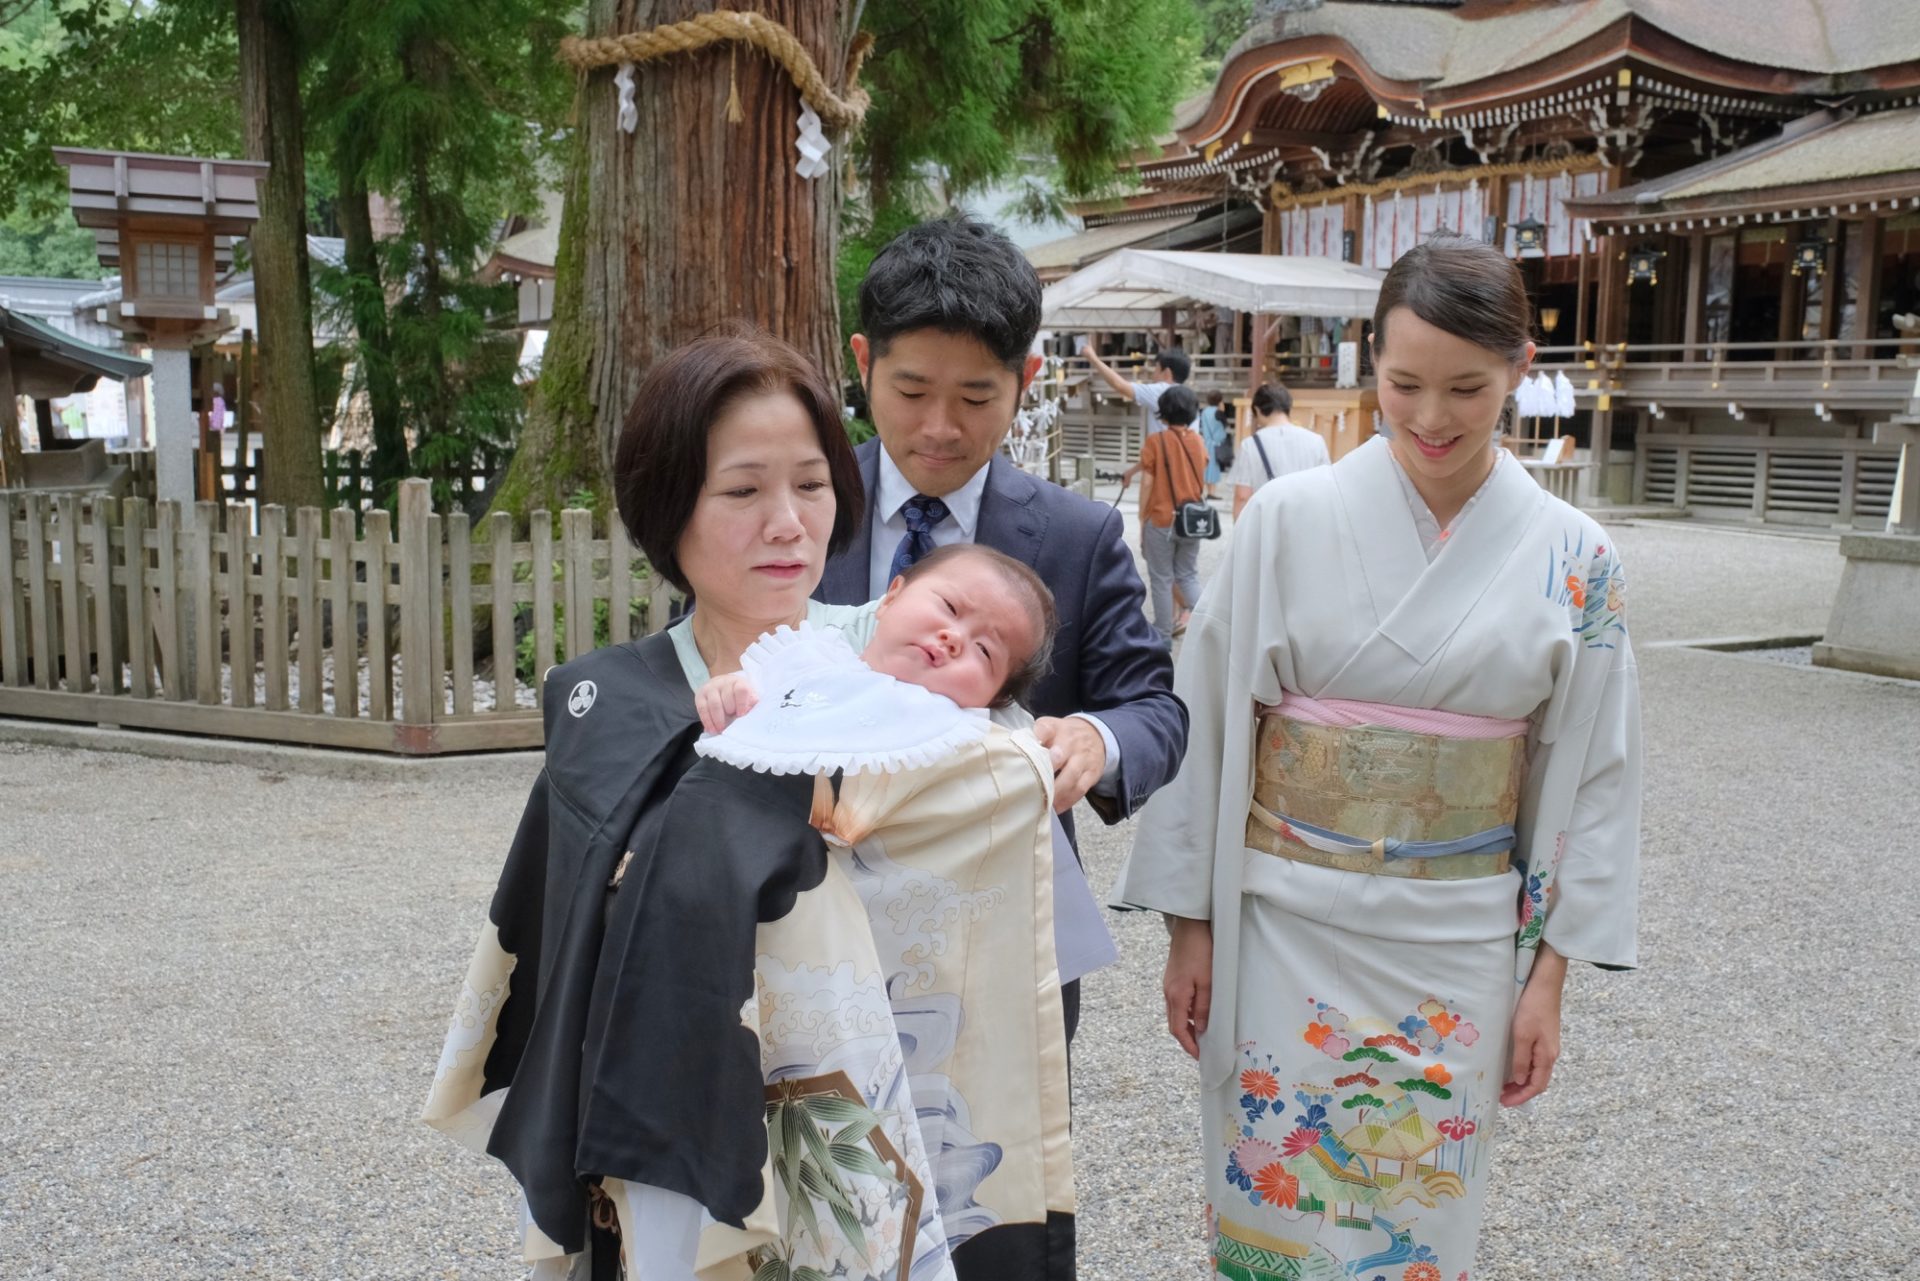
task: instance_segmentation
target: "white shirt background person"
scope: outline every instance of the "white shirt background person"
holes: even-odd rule
[[[1278,477],[1317,466],[1329,465],[1331,460],[1325,440],[1317,432],[1283,421],[1261,427],[1237,445],[1233,464],[1224,479],[1235,487],[1234,509],[1236,518],[1254,491]],[[1266,466],[1271,463],[1271,476]]]

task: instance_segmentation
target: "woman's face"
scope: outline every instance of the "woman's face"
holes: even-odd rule
[[[808,414],[796,398],[785,391],[744,396],[729,404],[709,430],[706,479],[675,553],[700,607],[769,627],[798,618],[822,575],[837,508],[829,467]]]
[[[1522,360],[1514,364],[1500,354],[1430,324],[1402,306],[1389,313],[1385,322],[1386,345],[1374,348],[1380,410],[1392,433],[1389,443],[1401,465],[1414,476],[1438,482],[1461,478],[1463,473],[1484,468],[1504,403],[1525,375],[1534,351],[1530,342]]]

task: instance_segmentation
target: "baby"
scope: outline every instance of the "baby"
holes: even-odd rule
[[[963,709],[1004,708],[1016,703],[1047,670],[1058,621],[1051,593],[1030,567],[996,550],[975,544],[955,544],[935,550],[897,576],[877,605],[871,639],[859,656],[871,669],[944,696]],[[711,679],[696,693],[695,702],[704,729],[716,735],[753,709],[759,699],[746,672],[736,672]]]

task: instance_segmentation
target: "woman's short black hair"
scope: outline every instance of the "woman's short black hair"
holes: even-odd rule
[[[1266,383],[1258,389],[1252,401],[1252,409],[1256,414],[1267,416],[1277,413],[1290,415],[1293,401],[1290,391],[1282,385],[1275,383]]]
[[[761,329],[739,324],[679,346],[647,372],[628,411],[616,447],[613,472],[614,497],[624,526],[653,568],[685,593],[694,590],[681,573],[676,551],[706,482],[710,430],[734,401],[747,396],[786,392],[798,401],[809,418],[827,461],[837,509],[827,549],[829,556],[846,549],[865,511],[864,491],[857,462],[845,431],[838,401],[825,378],[797,349]]]
[[[1178,347],[1162,349],[1155,356],[1155,363],[1169,372],[1176,384],[1186,384],[1191,372],[1191,359],[1185,351]]]
[[[1002,364],[1020,373],[1040,328],[1042,287],[1034,268],[1006,236],[993,227],[959,213],[917,224],[893,238],[873,259],[859,289],[860,328],[876,357],[884,354],[892,340],[904,334],[929,329],[970,336],[981,342]]]
[[[1199,405],[1195,392],[1183,385],[1177,384],[1167,388],[1159,397],[1156,408],[1157,416],[1169,426],[1183,426],[1192,424],[1199,417]]]

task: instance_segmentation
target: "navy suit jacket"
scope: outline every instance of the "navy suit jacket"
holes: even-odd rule
[[[1096,713],[1112,733],[1121,754],[1112,796],[1088,795],[1088,803],[1108,825],[1128,817],[1177,773],[1186,747],[1189,713],[1172,691],[1172,661],[1163,643],[1144,615],[1144,588],[1123,538],[1124,522],[1118,510],[1030,476],[997,454],[991,459],[974,538],[1031,566],[1053,592],[1060,625],[1050,673],[1034,687],[1025,703],[1036,716],[1065,716],[1075,712]],[[875,438],[856,448],[868,505],[849,548],[828,562],[815,598],[833,604],[861,604],[870,599],[871,547],[881,442]],[[1074,834],[1070,813],[1061,817],[1070,837]]]

